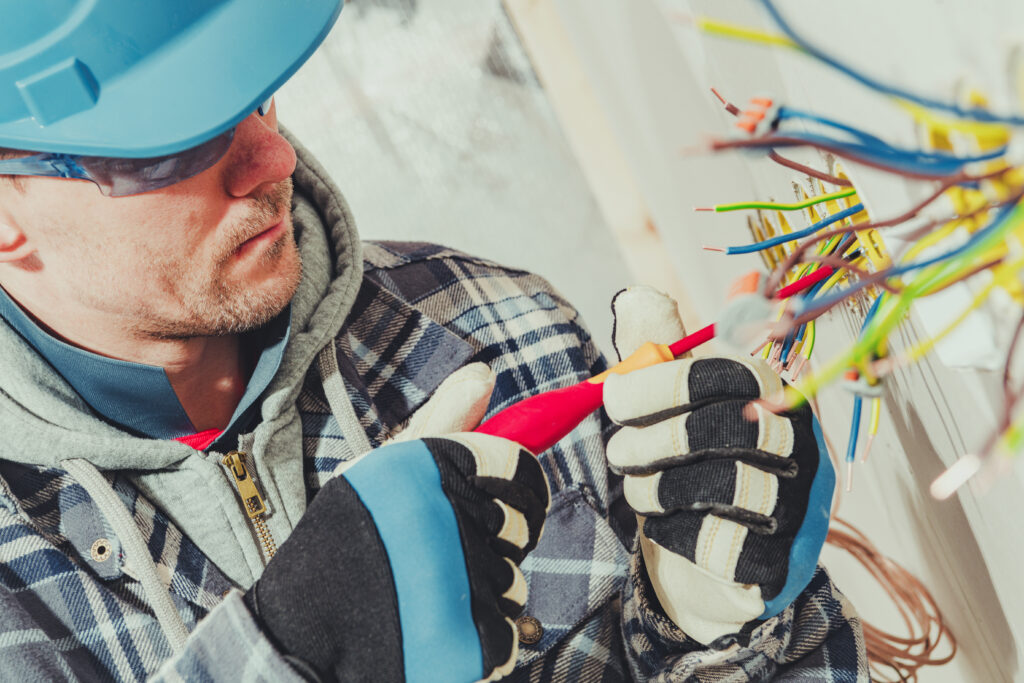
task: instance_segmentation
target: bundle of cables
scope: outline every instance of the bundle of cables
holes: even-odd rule
[[[705,248],[729,254],[761,253],[770,272],[762,288],[766,298],[780,286],[827,267],[833,273],[781,307],[778,320],[758,352],[797,385],[775,408],[782,411],[813,397],[825,386],[839,380],[853,393],[850,432],[845,453],[847,491],[851,484],[865,406],[869,402],[869,427],[859,458],[866,459],[880,421],[883,378],[900,368],[921,359],[986,301],[995,288],[1019,288],[1024,261],[1024,171],[1005,162],[1011,126],[1024,126],[1024,116],[995,114],[982,107],[966,107],[925,97],[861,73],[807,42],[790,27],[770,0],[760,0],[785,35],[776,35],[702,18],[693,21],[701,30],[733,38],[795,49],[892,98],[922,125],[968,136],[976,142],[977,153],[966,155],[940,150],[909,149],[893,145],[873,134],[837,120],[761,98],[751,99],[751,107],[744,111],[712,91],[747,134],[713,141],[711,150],[762,150],[770,160],[817,180],[820,192],[794,203],[746,202],[703,209],[719,212],[751,210],[778,212],[780,225],[785,211],[807,210],[813,218],[808,228],[775,230],[763,219],[748,222],[757,241],[747,245]],[[850,552],[886,590],[902,616],[909,634],[897,637],[865,623],[865,637],[874,679],[915,680],[919,667],[945,663],[952,658],[957,646],[929,592],[914,576],[878,551],[858,530],[836,516],[828,541]],[[971,476],[1006,459],[992,456],[1017,454],[1024,450],[1024,411],[1018,411],[1024,383],[1014,381],[1014,351],[1024,328],[1023,313],[1008,350],[1003,377],[1005,403],[998,427],[977,453],[965,456],[934,482],[931,493],[939,498],[951,495]],[[897,216],[883,220],[869,218],[850,180],[835,169],[834,158],[935,185],[927,198]],[[937,334],[897,354],[890,350],[889,337],[907,316],[914,302],[985,272],[988,279],[961,313]],[[856,341],[812,372],[803,373],[814,349],[816,320],[844,303],[858,308],[863,320]],[[824,152],[829,172],[785,158],[776,149],[807,146]],[[881,259],[875,244],[883,231],[900,226],[899,251]],[[939,219],[923,220],[920,215],[942,196],[952,200],[953,210]],[[969,191],[974,202],[959,201]]]

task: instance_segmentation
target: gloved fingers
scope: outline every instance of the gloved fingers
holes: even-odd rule
[[[390,441],[396,442],[470,431],[478,425],[486,412],[496,379],[495,373],[483,362],[475,362],[460,368],[441,383],[427,402],[416,411],[405,428]]]
[[[534,498],[542,504],[545,514],[551,499],[546,477],[537,458],[514,442],[498,437],[481,433],[460,433],[448,435],[444,440],[462,445],[470,458],[460,455],[452,460],[465,476],[478,478],[482,485],[485,480],[494,479],[512,482],[518,486],[505,489],[511,497],[520,487],[532,493]],[[517,506],[517,499],[513,498],[505,500],[525,513],[525,504]],[[495,481],[489,485],[496,496],[502,495]]]
[[[613,374],[605,380],[603,392],[604,405],[610,418],[618,424],[626,426],[647,426],[719,401],[745,399],[770,398],[779,394],[783,386],[780,378],[759,358],[736,356],[676,360],[640,369],[624,375]]]
[[[726,459],[743,461],[779,476],[790,477],[797,475],[798,462],[789,458],[794,449],[796,432],[791,418],[772,413],[760,405],[741,400],[731,400],[705,405],[689,413],[662,420],[645,427],[624,427],[610,438],[606,451],[612,471],[622,474],[648,474],[668,468],[686,466],[706,460]],[[752,408],[756,421],[748,420],[748,405]]]
[[[521,563],[527,554],[535,547],[544,522],[543,515],[531,522],[523,513],[499,499],[487,499],[486,504],[496,509],[499,514],[478,514],[474,517],[488,537],[490,547],[497,553],[516,564]]]
[[[744,463],[726,460],[710,460],[680,468],[676,468],[641,476],[626,476],[624,482],[624,494],[627,502],[636,513],[650,517],[665,516],[681,513],[711,514],[740,523],[759,533],[773,533],[778,525],[773,516],[778,499],[779,486],[777,477]]]
[[[437,459],[444,487],[453,503],[467,510],[467,517],[475,520],[485,532],[496,550],[518,563],[534,548],[539,540],[550,502],[548,484],[542,468],[536,458],[513,442],[486,434],[459,434],[441,438],[423,440]]]
[[[488,637],[488,641],[496,640],[494,647],[503,647],[506,653],[504,661],[493,655],[496,650],[485,650],[484,670],[490,673],[476,683],[488,683],[507,677],[514,670],[518,652],[518,632],[515,624],[511,619],[504,617],[502,627],[491,630],[494,635]]]
[[[540,490],[522,485],[518,482],[495,478],[476,478],[472,481],[476,487],[504,509],[509,511],[502,519],[499,527],[491,529],[493,535],[501,541],[508,541],[515,550],[503,550],[503,554],[520,563],[524,556],[535,548],[541,537],[549,503],[546,487]],[[524,530],[519,524],[525,525],[525,544],[521,545],[506,537],[514,534],[517,539],[522,539]],[[539,498],[538,493],[542,494],[546,498]],[[508,515],[519,515],[518,519]]]
[[[724,635],[739,632],[744,625],[763,613],[765,605],[759,586],[739,584],[698,566],[689,559],[657,544],[641,534],[640,543],[650,582],[667,616],[689,636],[706,645]]]
[[[521,550],[526,548],[531,539],[530,529],[526,518],[522,513],[501,500],[495,501],[503,513],[503,519],[501,527],[496,532],[497,538],[508,543]]]
[[[502,558],[511,574],[511,580],[506,589],[499,597],[499,607],[506,617],[515,618],[521,613],[525,606],[527,598],[527,585],[524,577],[519,567],[507,558]]]
[[[671,344],[687,335],[680,317],[676,301],[658,290],[645,285],[637,285],[619,291],[613,298],[611,304],[613,319],[612,341],[620,360],[630,355],[643,344],[650,341],[659,344]]]
[[[751,558],[752,539],[773,539],[773,536],[754,533],[749,526],[736,520],[713,515],[698,515],[684,511],[671,516],[646,518],[643,523],[643,535],[661,547],[675,554],[686,558],[702,569],[727,581],[735,581],[741,583],[759,583],[745,581],[741,571]]]
[[[465,517],[460,525],[460,531],[463,537],[466,566],[472,596],[469,602],[484,658],[484,672],[490,672],[507,669],[509,661],[514,662],[517,646],[517,632],[511,619],[518,615],[525,605],[527,596],[527,585],[521,572],[514,562],[494,551],[488,542],[488,534],[471,518]]]

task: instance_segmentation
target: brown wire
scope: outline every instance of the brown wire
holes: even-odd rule
[[[827,542],[851,554],[883,588],[899,612],[908,635],[902,636],[887,632],[861,618],[870,673],[873,681],[914,683],[921,667],[947,664],[956,655],[957,644],[930,592],[917,577],[883,554],[853,525],[835,515],[840,500],[837,492]],[[809,247],[835,235],[899,225],[912,218],[952,186],[967,181],[965,173],[945,180],[933,194],[905,213],[887,221],[838,228],[816,236],[800,245],[766,278],[765,292],[773,292],[785,274],[797,263],[815,261],[838,268],[846,268],[885,287],[883,272],[871,275],[835,255],[804,257]],[[1003,377],[1005,400],[1004,423],[1008,425],[1014,407],[1024,390],[1013,391],[1009,385],[1014,350],[1024,328],[1023,314],[1011,341]],[[832,184],[848,186],[852,184],[781,156],[772,148],[767,156],[777,163]],[[973,269],[957,281],[961,281],[996,264],[998,259]],[[946,221],[934,221],[914,231],[918,237]],[[731,114],[737,115],[740,110],[712,89]],[[934,653],[948,641],[949,653],[942,657]],[[1005,173],[1006,168],[975,179],[984,179]],[[801,324],[798,318],[790,327]]]
[[[1010,169],[1004,168],[999,170],[977,176],[970,176],[959,174],[942,182],[932,194],[900,215],[886,220],[839,227],[815,234],[799,244],[775,270],[766,278],[764,290],[766,294],[776,290],[786,272],[799,263],[802,256],[813,246],[834,236],[872,229],[878,230],[895,226],[912,219],[954,185],[965,182],[976,182],[993,178],[1003,174]],[[908,240],[914,239],[937,226],[950,221],[936,220],[926,224],[907,237]],[[966,220],[982,212],[1007,203],[1002,202],[992,206],[986,205],[968,213],[951,219]]]
[[[852,555],[880,585],[892,601],[900,616],[908,635],[904,636],[886,632],[860,617],[871,679],[880,683],[909,682],[916,681],[917,672],[922,666],[947,664],[956,653],[957,644],[931,594],[921,581],[903,567],[880,552],[861,531],[836,514],[841,505],[842,489],[837,485],[830,513],[830,527],[826,542]],[[839,471],[839,454],[827,430],[822,431],[832,465]],[[942,658],[934,654],[944,640],[949,642],[950,653]],[[820,415],[820,409],[815,396],[809,399],[815,413]]]
[[[832,184],[842,186],[851,187],[852,183],[850,180],[841,178],[818,170],[812,167],[787,158],[780,155],[772,148],[768,154],[768,158],[783,166],[807,175]]]
[[[771,160],[783,166],[829,183],[841,186],[852,186],[852,182],[817,170],[812,167],[781,156],[774,149],[770,149],[768,155]],[[742,113],[738,106],[727,100],[720,94],[716,88],[709,89],[723,105],[726,111],[733,116],[738,116]]]
[[[950,177],[945,173],[914,172],[895,168],[854,153],[840,146],[781,135],[771,135],[754,138],[745,139],[711,140],[711,150],[716,151],[739,148],[794,147],[812,147],[833,153],[837,156],[853,160],[860,164],[913,179],[924,180],[943,180]]]
[[[915,682],[921,667],[942,665],[950,662],[957,652],[956,639],[945,622],[933,596],[918,578],[893,560],[883,554],[854,526],[840,517],[834,517],[826,542],[851,554],[871,575],[885,591],[899,612],[907,635],[896,635],[861,619],[872,681],[888,681]],[[948,649],[948,654],[939,654]]]

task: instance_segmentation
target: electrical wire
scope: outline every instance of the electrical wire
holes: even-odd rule
[[[861,280],[847,288],[816,301],[816,308],[809,311],[802,311],[797,317],[797,321],[803,316],[812,316],[816,317],[844,299],[872,284],[879,284],[884,280],[948,261],[966,253],[983,243],[1006,222],[1010,215],[1021,210],[1022,204],[1007,204],[1000,209],[995,219],[987,226],[976,232],[963,244],[942,254],[919,261],[895,265],[888,269]]]
[[[1006,145],[1000,145],[993,149],[978,155],[966,156],[957,156],[942,152],[930,152],[923,150],[909,150],[894,147],[872,134],[852,126],[824,116],[790,107],[785,106],[778,108],[778,121],[793,119],[809,121],[847,133],[854,137],[867,147],[873,146],[878,147],[877,153],[892,154],[898,156],[910,156],[942,163],[960,164],[986,161],[991,160],[1004,156],[1007,150]]]
[[[853,471],[853,464],[855,460],[856,449],[861,422],[863,400],[861,396],[856,396],[854,400],[852,414],[850,433],[848,443],[845,459],[846,465],[846,492],[852,491]]]
[[[846,466],[846,491],[852,491],[853,471],[861,422],[863,402],[863,396],[857,395],[854,400],[851,423],[850,434],[845,458]],[[861,334],[875,316],[882,301],[882,297],[878,296],[875,300],[866,315],[861,327]]]
[[[881,221],[864,223],[836,228],[816,235],[801,244],[765,279],[764,288],[765,296],[776,288],[784,275],[798,263],[807,250],[822,241],[831,239],[835,236],[874,229],[879,230],[902,224],[914,218],[925,208],[935,201],[960,180],[969,177],[965,174],[955,178],[945,179],[928,197],[898,216]],[[997,208],[1000,204],[982,207],[960,216],[954,216],[947,220],[957,222],[971,218],[991,208]],[[979,181],[989,180],[1003,175],[1009,169],[1001,169],[977,176],[970,176],[972,180]],[[922,226],[922,233],[946,221],[936,220]],[[915,232],[904,239],[913,240],[920,236]]]
[[[886,592],[900,615],[906,630],[906,635],[899,635],[881,629],[862,619],[865,646],[874,681],[886,681],[915,682],[921,667],[943,665],[952,660],[958,650],[956,639],[946,623],[934,598],[921,581],[906,569],[884,554],[858,529],[842,518],[834,516],[825,542],[847,552],[864,567]],[[947,649],[949,654],[940,654]]]
[[[993,117],[992,121],[957,118],[948,119],[937,115],[927,108],[907,99],[900,99],[897,95],[894,101],[917,119],[929,126],[945,132],[956,131],[977,136],[981,139],[986,139],[990,136],[1002,133],[1007,125],[1019,125],[1012,120],[992,114],[983,108],[977,107],[973,109]],[[691,17],[687,15],[677,14],[678,19],[691,23],[704,32],[714,35],[764,45],[789,48],[801,53],[806,53],[804,47],[786,36],[717,20],[702,16]]]
[[[996,273],[991,281],[975,295],[970,304],[953,320],[949,323],[939,332],[904,352],[897,358],[889,359],[887,363],[880,361],[881,367],[886,372],[891,372],[896,368],[916,363],[931,351],[934,347],[963,323],[971,313],[978,309],[997,286],[1001,286],[1010,279],[1017,276],[1024,267],[1024,257],[1007,264]]]
[[[829,66],[878,92],[931,109],[945,112],[964,119],[1017,126],[1024,126],[1024,117],[1015,115],[1000,116],[980,107],[963,107],[951,102],[946,102],[917,94],[867,75],[845,64],[811,44],[801,36],[796,33],[775,7],[773,0],[761,0],[762,4],[788,39],[804,52]],[[781,41],[769,41],[763,37],[759,40],[767,44],[789,46]]]
[[[803,201],[791,203],[767,202],[744,202],[716,205],[712,207],[697,207],[694,211],[704,211],[725,212],[749,209],[763,209],[783,211],[792,211],[804,209],[822,203],[852,196],[856,194],[856,189],[849,189],[833,193],[812,197]]]
[[[872,398],[868,433],[868,437],[865,443],[865,446],[862,452],[860,462],[864,463],[866,462],[879,428],[881,411],[881,397]]]
[[[780,121],[788,119],[805,120],[824,125],[850,134],[865,143],[887,146],[885,142],[876,136],[849,125],[821,115],[787,106],[778,108],[778,117]]]
[[[783,166],[831,184],[842,186],[853,186],[850,180],[842,178],[817,170],[810,166],[795,161],[779,155],[777,151],[771,149],[768,153],[768,158],[777,163]]]
[[[769,149],[768,158],[778,164],[830,184],[847,187],[852,187],[852,181],[842,178],[817,170],[812,167],[782,156],[775,149]],[[739,116],[742,111],[737,106],[722,96],[716,88],[709,89],[722,104],[728,113],[734,116]]]
[[[754,43],[790,48],[802,51],[801,47],[791,39],[779,35],[750,28],[737,26],[729,23],[720,21],[703,16],[689,17],[682,15],[676,15],[685,20],[692,20],[699,29],[705,32]]]
[[[866,145],[839,141],[823,136],[795,131],[788,131],[784,134],[725,140],[712,140],[709,147],[713,151],[742,148],[813,147],[879,170],[921,180],[941,180],[961,172],[965,164],[975,162],[954,157],[943,160],[938,159],[916,158],[909,152],[882,151]]]
[[[801,239],[844,219],[851,217],[861,212],[865,207],[859,203],[831,215],[824,219],[802,230],[778,235],[763,241],[747,245],[732,246],[724,248],[709,247],[705,245],[704,249],[714,251],[722,251],[730,255],[751,253]]]
[[[1024,202],[1009,205],[1010,212],[1000,211],[1000,217],[969,240],[970,248],[954,260],[936,263],[922,270],[904,289],[899,295],[882,294],[884,298],[878,313],[868,326],[861,338],[826,366],[801,382],[799,391],[788,391],[784,401],[774,408],[784,410],[791,409],[806,400],[802,396],[813,396],[826,383],[830,381],[845,368],[855,364],[858,359],[867,357],[904,317],[914,299],[925,289],[952,272],[965,271],[975,263],[974,259],[995,245],[1002,242],[1009,233],[1024,227]]]

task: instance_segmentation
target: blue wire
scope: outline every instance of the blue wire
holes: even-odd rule
[[[959,165],[980,161],[985,161],[1004,156],[1007,150],[1005,146],[981,155],[961,157],[941,152],[931,152],[924,150],[908,150],[895,147],[871,134],[835,120],[816,114],[788,107],[781,107],[778,112],[779,120],[792,119],[804,119],[825,125],[845,132],[855,137],[867,146],[878,146],[889,152],[908,157],[915,157],[937,161],[955,163]]]
[[[938,263],[958,255],[969,249],[975,244],[997,228],[1009,215],[1017,204],[1009,204],[1001,208],[999,212],[989,225],[973,234],[964,244],[950,251],[932,258],[891,268],[888,277],[895,277],[911,271]],[[838,300],[857,292],[870,284],[864,279],[847,288],[824,296],[819,300],[815,302],[815,307],[809,310],[805,308],[799,311],[798,315],[804,315],[809,312],[824,308]]]
[[[813,113],[807,112],[787,106],[783,106],[778,109],[778,118],[781,120],[792,118],[808,120],[823,124],[851,134],[866,143],[872,144],[887,145],[884,141],[877,137],[871,134],[848,125]]]
[[[863,399],[859,394],[854,400],[850,434],[845,458],[846,462],[852,462],[855,460],[856,450],[859,434],[862,415]],[[882,297],[878,296],[875,300],[865,317],[860,329],[861,333],[865,329],[870,321],[878,311]]]
[[[863,210],[863,205],[859,203],[834,214],[802,230],[781,235],[759,242],[747,245],[728,247],[725,252],[730,255],[752,253],[808,236],[830,225],[853,215]]]
[[[963,170],[966,164],[999,158],[1005,154],[1005,148],[1000,148],[984,154],[964,157],[913,150],[905,150],[889,146],[881,147],[837,140],[826,136],[800,131],[786,131],[783,135],[815,145],[838,148],[848,155],[864,157],[911,171],[952,175]]]
[[[854,401],[850,432],[845,460],[847,462],[853,462],[855,458],[857,443],[859,435],[863,400],[861,396],[856,396]]]
[[[771,0],[760,0],[781,30],[800,47],[810,55],[870,88],[882,93],[895,96],[918,104],[925,107],[947,112],[959,117],[983,122],[1007,124],[1017,126],[1024,126],[1024,116],[1001,116],[979,107],[963,108],[956,104],[933,99],[918,95],[893,85],[884,83],[849,67],[810,44],[793,30],[776,9]]]
[[[788,357],[789,352],[792,347],[795,340],[795,334],[791,331],[786,337],[784,341],[779,361],[784,366]]]

